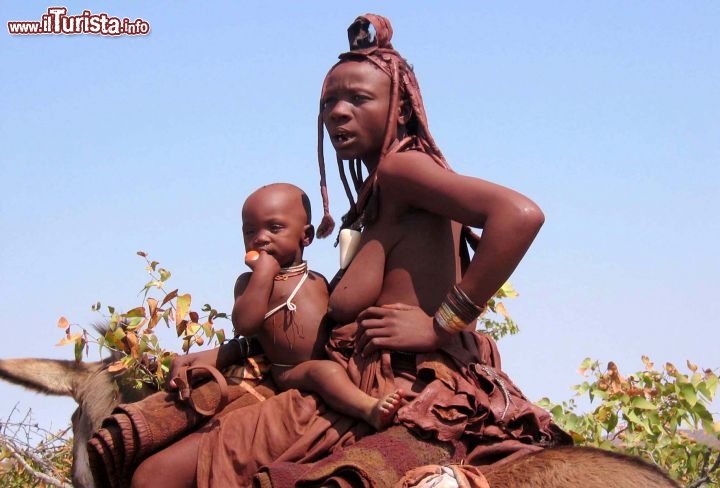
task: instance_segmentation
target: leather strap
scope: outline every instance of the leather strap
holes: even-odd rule
[[[175,381],[178,386],[178,393],[180,401],[185,401],[198,413],[205,416],[212,416],[226,406],[228,402],[228,386],[225,378],[220,371],[211,366],[198,365],[180,369]],[[211,378],[204,377],[200,379],[193,380],[194,372],[203,372],[210,375]],[[211,379],[215,382],[216,386],[214,387],[210,384]]]

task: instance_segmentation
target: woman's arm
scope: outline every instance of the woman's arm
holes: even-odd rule
[[[459,285],[474,303],[482,305],[506,282],[521,260],[544,222],[544,215],[538,206],[524,195],[502,186],[480,179],[461,175],[441,168],[425,155],[414,151],[391,155],[378,169],[378,178],[383,196],[387,195],[410,208],[419,208],[470,226],[483,229],[479,244],[471,262]]]
[[[537,205],[526,197],[510,189],[476,178],[461,175],[441,168],[427,155],[416,152],[392,154],[377,168],[383,206],[392,201],[392,205],[406,211],[420,209],[483,230],[477,249],[469,266],[458,286],[475,305],[483,306],[509,278],[529,247],[544,221],[544,215]],[[358,315],[357,350],[365,356],[379,349],[388,349],[420,352],[438,349],[448,342],[453,335],[417,307],[401,304],[393,304],[380,307],[370,307]]]
[[[241,275],[236,282],[234,293],[235,300],[232,313],[232,321],[235,335],[253,336],[258,333],[264,321],[264,316],[268,309],[268,304],[273,288],[273,278],[280,271],[280,266],[275,258],[263,251],[256,260],[246,262],[254,272]]]

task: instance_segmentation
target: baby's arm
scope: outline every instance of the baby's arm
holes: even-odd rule
[[[264,252],[260,252],[259,257],[253,261],[246,261],[253,271],[249,273],[242,274],[236,281],[234,292],[235,300],[232,313],[232,321],[235,335],[253,336],[258,333],[264,321],[264,316],[268,309],[268,305],[273,288],[273,281],[275,276],[279,271],[280,267],[276,259]]]

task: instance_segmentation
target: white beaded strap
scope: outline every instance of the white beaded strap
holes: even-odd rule
[[[266,313],[264,317],[266,319],[285,307],[290,311],[293,312],[295,311],[297,307],[292,301],[307,278],[309,273],[307,269],[306,269],[302,277],[286,301],[282,303]]]

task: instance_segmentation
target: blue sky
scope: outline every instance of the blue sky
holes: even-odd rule
[[[546,213],[546,224],[511,280],[521,297],[506,304],[523,332],[500,343],[505,368],[530,398],[568,399],[581,378],[575,371],[584,357],[616,361],[624,372],[642,369],[641,355],[682,365],[689,359],[704,367],[719,368],[718,243],[720,239],[720,4],[714,2],[399,2],[95,2],[63,2],[71,15],[90,11],[150,22],[148,36],[0,36],[0,189],[0,322],[3,332],[0,357],[72,357],[72,349],[54,347],[62,332],[54,326],[61,315],[85,327],[100,317],[89,309],[96,301],[128,309],[139,304],[139,291],[148,278],[136,251],[143,249],[174,274],[170,284],[192,293],[194,304],[209,302],[219,309],[230,311],[234,278],[244,270],[239,210],[245,197],[260,184],[290,180],[308,191],[317,215],[321,214],[316,163],[316,118],[321,79],[346,45],[345,27],[360,13],[378,12],[392,19],[395,45],[416,67],[434,137],[455,169],[517,189],[535,200]],[[1,384],[0,417],[5,417],[16,403],[46,425],[64,427],[74,406],[70,399],[47,398]],[[337,252],[329,240],[315,242],[305,254],[313,268],[330,276],[336,271]],[[2,2],[2,27],[10,20],[39,20],[51,3]],[[345,196],[332,164],[328,165],[331,208],[337,219],[345,209]]]

